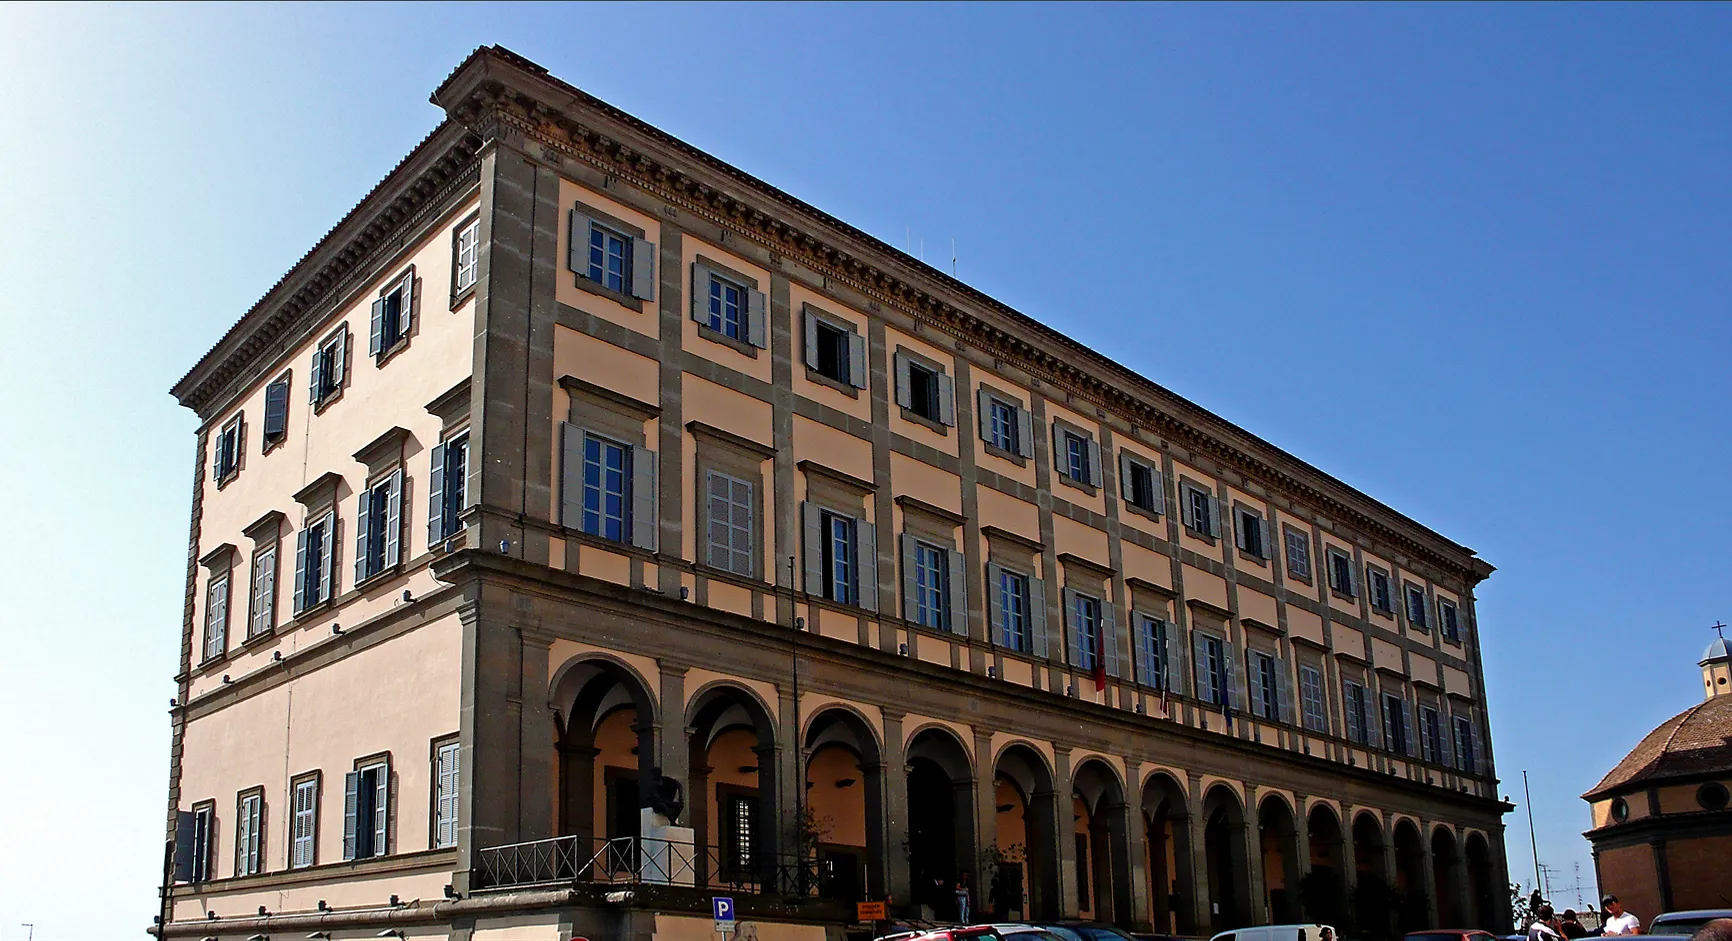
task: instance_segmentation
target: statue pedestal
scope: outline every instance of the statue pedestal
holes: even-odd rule
[[[646,883],[687,886],[695,885],[694,831],[688,827],[670,826],[668,819],[649,807],[640,810],[640,831],[639,878]]]

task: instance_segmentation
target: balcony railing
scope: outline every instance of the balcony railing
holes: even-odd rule
[[[571,885],[659,885],[728,891],[733,894],[856,900],[856,886],[826,876],[822,862],[817,858],[795,854],[744,853],[674,840],[627,836],[601,841],[579,835],[481,849],[478,854],[476,889],[490,890]]]

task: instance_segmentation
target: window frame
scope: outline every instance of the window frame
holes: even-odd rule
[[[1321,668],[1301,662],[1298,669],[1301,728],[1311,732],[1327,733],[1329,728],[1325,678]]]
[[[469,465],[469,428],[465,425],[443,435],[430,460],[428,548],[432,549],[454,538],[464,530],[461,517],[467,505],[467,481]],[[435,489],[431,483],[434,457],[439,461],[439,486]],[[432,510],[435,499],[440,513],[435,515]],[[436,522],[438,526],[437,532],[432,528]],[[454,461],[453,454],[461,456]]]
[[[1290,525],[1283,525],[1284,557],[1287,576],[1303,582],[1308,585],[1313,584],[1313,567],[1311,563],[1311,536],[1307,531]],[[1295,547],[1298,548],[1299,566],[1295,567]]]
[[[1397,610],[1393,607],[1394,585],[1391,574],[1383,567],[1367,562],[1365,569],[1366,600],[1371,610],[1393,618]],[[1378,587],[1381,583],[1381,593]]]
[[[345,845],[345,861],[354,862],[391,856],[396,835],[394,814],[396,802],[395,784],[391,752],[386,751],[353,760],[352,772],[357,776],[357,798],[354,837],[355,842],[353,855],[349,855],[347,845]],[[381,770],[383,777],[382,787],[376,780],[372,790],[373,797],[367,818],[370,825],[363,830],[360,795],[367,780],[367,773]],[[368,853],[363,855],[361,851],[363,832],[367,833]],[[383,819],[383,849],[376,845],[381,827],[380,815]],[[377,798],[381,789],[384,794],[384,806],[381,812]],[[345,844],[348,840],[347,808],[345,806]],[[345,804],[347,799],[345,783]]]
[[[428,848],[434,850],[453,848],[457,846],[460,832],[461,812],[458,775],[461,771],[461,755],[458,732],[430,740],[429,823]],[[447,802],[452,816],[450,841],[446,842],[441,838],[442,816]],[[451,791],[448,796],[442,792],[447,776],[442,764],[447,753],[453,755]]]
[[[293,617],[298,618],[324,605],[332,603],[339,592],[340,586],[337,573],[340,567],[338,520],[336,507],[332,505],[308,514],[297,534],[297,540],[305,533],[308,544],[306,555],[308,564],[303,571],[317,576],[303,579],[301,567],[297,558],[297,573],[292,590]],[[317,551],[313,551],[311,536],[316,530],[319,534],[320,544]],[[310,589],[316,589],[319,595],[318,599],[308,600]],[[303,551],[297,543],[297,557]]]
[[[1429,600],[1423,587],[1414,583],[1403,581],[1403,587],[1405,612],[1409,626],[1413,629],[1428,634],[1431,629],[1428,616]]]
[[[215,799],[208,799],[192,804],[189,810],[194,820],[193,857],[189,865],[190,873],[188,884],[203,884],[214,880],[217,861],[217,827],[218,821]]]
[[[1121,449],[1121,472],[1126,476],[1121,488],[1125,504],[1131,511],[1152,519],[1159,519],[1164,509],[1164,496],[1161,492],[1161,473],[1151,462],[1132,452]],[[1139,481],[1139,471],[1143,477]]]
[[[1066,615],[1074,621],[1074,633],[1078,641],[1078,650],[1074,652],[1074,665],[1079,669],[1093,671],[1106,667],[1105,647],[1104,599],[1089,592],[1073,588],[1069,590],[1071,601]]]
[[[310,868],[318,865],[320,811],[322,803],[322,772],[318,770],[300,773],[291,779],[289,789],[289,811],[286,817],[288,844],[287,864],[290,870]],[[310,808],[304,814],[309,820],[305,842],[307,849],[306,862],[297,863],[297,852],[303,840],[296,832],[300,819],[304,816],[299,804],[301,789],[305,786],[310,787],[312,796]]]
[[[1148,675],[1138,677],[1138,681],[1148,687],[1170,694],[1176,692],[1170,653],[1170,647],[1176,626],[1164,616],[1140,612],[1133,612],[1133,618],[1137,628],[1135,642],[1141,646],[1142,661],[1148,668]]]
[[[984,443],[1005,455],[1013,456],[1019,458],[1022,447],[1020,440],[1021,432],[1021,423],[1018,416],[1019,406],[993,394],[987,393],[988,409],[987,421],[989,434]],[[1005,420],[999,421],[1002,413]]]
[[[1193,628],[1193,633],[1201,636],[1204,653],[1208,660],[1192,665],[1198,676],[1206,677],[1207,685],[1206,695],[1200,697],[1206,705],[1217,707],[1229,707],[1231,702],[1230,645],[1226,639],[1210,631]]]
[[[703,517],[704,562],[707,567],[748,579],[757,579],[760,562],[756,535],[759,526],[758,501],[758,481],[748,479],[720,468],[710,467],[704,470],[705,486],[701,492],[704,503]],[[725,481],[729,492],[726,496],[730,518],[719,523],[728,530],[728,543],[723,550],[727,557],[727,564],[718,566],[715,561],[716,548],[715,529],[718,524],[715,514],[715,486],[718,480]],[[741,529],[731,517],[741,505],[735,498],[738,486],[746,489],[744,507],[747,517],[743,532],[745,546],[742,550],[735,543]],[[742,571],[735,566],[736,556],[742,555],[746,563],[746,570]]]
[[[1327,575],[1329,589],[1332,595],[1350,601],[1356,601],[1358,597],[1358,587],[1355,583],[1355,571],[1356,567],[1351,554],[1325,542],[1325,556],[1328,564]],[[1345,575],[1345,586],[1338,584]]]
[[[999,646],[1018,654],[1032,655],[1033,650],[1032,597],[1032,574],[994,563],[997,569],[998,583],[995,587],[999,592],[1002,617],[999,626]],[[1009,603],[1013,595],[1005,589],[1008,584],[1018,586],[1016,598],[1020,608],[1013,612]],[[1012,642],[1012,614],[1019,620],[1015,624],[1015,642]]]
[[[1363,682],[1344,678],[1341,682],[1344,737],[1350,742],[1367,748],[1371,747],[1372,718],[1368,715],[1370,707],[1374,700],[1374,692]],[[1380,727],[1382,720],[1380,716],[1376,720]]]
[[[578,529],[582,532],[593,537],[627,545],[632,545],[633,521],[634,446],[626,442],[586,428],[583,432],[583,456],[581,512]],[[613,494],[604,487],[603,477],[612,471],[604,465],[608,447],[618,449],[621,459],[617,472],[620,478],[619,500],[620,512],[618,517],[619,535],[609,535],[606,530],[613,517],[602,512],[606,499]],[[590,450],[592,443],[596,445],[598,458],[593,465],[599,470],[596,482],[592,483]],[[592,490],[598,495],[597,508],[592,510],[589,502]],[[592,527],[592,514],[596,520]]]
[[[1460,646],[1463,642],[1461,626],[1462,622],[1459,605],[1455,602],[1441,597],[1437,598],[1439,618],[1439,633],[1444,642]]]
[[[233,596],[233,567],[231,558],[224,564],[211,565],[205,584],[203,618],[203,641],[201,665],[222,661],[228,656],[230,649],[230,624],[232,620]],[[220,610],[220,621],[215,615]]]
[[[252,556],[249,581],[247,626],[244,644],[272,635],[278,622],[278,597],[280,592],[281,542],[280,535],[256,546]],[[261,604],[260,575],[267,575],[270,583],[268,593]],[[261,557],[269,556],[268,568],[261,563]],[[261,613],[264,621],[261,627]]]
[[[1210,488],[1188,477],[1181,477],[1180,486],[1182,531],[1187,535],[1213,546],[1220,537],[1219,502],[1217,494]]]
[[[1236,548],[1240,558],[1258,565],[1267,565],[1270,558],[1267,519],[1263,514],[1251,506],[1235,501],[1233,509],[1235,530],[1237,537]],[[1256,540],[1256,546],[1251,546],[1252,535]]]
[[[859,583],[860,567],[858,552],[858,519],[848,514],[826,508],[820,508],[820,529],[822,540],[823,598],[838,604],[858,606],[860,599]],[[836,558],[837,545],[845,546],[845,558]],[[843,525],[845,535],[838,538],[837,525]],[[838,567],[842,570],[842,579],[838,581]],[[843,591],[836,590],[839,584]]]
[[[418,281],[414,264],[410,264],[405,271],[390,279],[380,288],[370,310],[369,352],[377,368],[382,367],[408,346],[416,330],[417,288]],[[395,311],[391,308],[395,300]]]
[[[408,479],[401,465],[393,464],[389,468],[370,475],[364,488],[357,498],[366,500],[366,518],[362,518],[362,508],[357,504],[356,525],[357,535],[365,534],[366,544],[356,546],[356,587],[369,583],[402,569],[404,524],[403,499]],[[396,509],[395,531],[396,559],[391,558],[393,523],[391,516],[393,503]]]
[[[1247,676],[1247,682],[1257,682],[1262,709],[1260,714],[1254,714],[1254,718],[1262,722],[1277,723],[1281,722],[1280,697],[1280,684],[1278,673],[1281,668],[1281,661],[1275,656],[1260,650],[1253,649],[1248,652],[1253,659],[1256,667],[1256,676]]]
[[[1478,759],[1477,736],[1474,725],[1474,721],[1471,715],[1452,715],[1452,721],[1455,750],[1455,769],[1468,774],[1479,774]]]
[[[1405,716],[1408,706],[1405,697],[1392,693],[1385,692],[1380,694],[1379,701],[1380,707],[1379,716],[1383,726],[1383,748],[1395,755],[1408,756],[1413,743],[1409,741],[1410,730]]]
[[[213,480],[220,491],[236,478],[242,469],[244,446],[244,411],[240,411],[222,424],[216,437],[216,445],[213,463]]]
[[[1443,741],[1443,725],[1442,714],[1439,708],[1422,702],[1417,709],[1417,719],[1420,755],[1423,760],[1435,764],[1444,764]]]
[[[450,307],[453,311],[474,294],[478,283],[480,247],[480,213],[475,211],[452,228],[452,249]],[[469,249],[473,256],[467,266],[469,278],[464,281],[463,238],[473,232],[473,242]]]
[[[341,399],[350,379],[349,354],[350,332],[346,320],[328,333],[314,348],[312,366],[309,371],[311,395],[309,400],[315,414],[319,414]],[[336,380],[331,380],[332,371],[337,373]]]
[[[237,793],[236,806],[234,876],[238,878],[265,873],[265,797],[263,785],[246,789]],[[250,816],[247,810],[248,801],[256,802],[256,809]]]
[[[949,632],[952,624],[951,593],[949,574],[951,549],[932,541],[916,537],[913,541],[914,584],[916,591],[914,610],[916,625],[935,631]]]

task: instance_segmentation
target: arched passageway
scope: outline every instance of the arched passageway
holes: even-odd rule
[[[1246,822],[1244,809],[1237,794],[1225,785],[1215,785],[1207,794],[1203,804],[1205,853],[1212,919],[1211,932],[1219,932],[1252,924],[1249,869],[1245,832]]]
[[[695,696],[687,711],[690,782],[686,794],[686,821],[694,831],[696,875],[699,885],[734,885],[769,881],[777,854],[777,750],[774,724],[765,706],[751,692],[725,684],[707,689]]]
[[[559,834],[577,837],[574,863],[580,865],[598,852],[603,841],[640,835],[640,793],[647,793],[655,777],[655,705],[647,687],[636,674],[611,660],[594,659],[572,662],[558,672],[552,694],[556,729],[558,814]],[[622,867],[636,864],[624,855],[616,863]]]
[[[1465,869],[1468,909],[1466,916],[1468,923],[1464,926],[1489,930],[1500,926],[1494,924],[1501,918],[1493,892],[1497,889],[1489,845],[1484,836],[1474,832],[1465,839]]]
[[[1351,831],[1355,873],[1355,885],[1351,910],[1354,932],[1365,937],[1377,939],[1390,937],[1393,931],[1396,898],[1388,877],[1388,852],[1380,823],[1371,813],[1362,812],[1354,817]]]
[[[1075,843],[1076,903],[1083,918],[1129,926],[1132,918],[1126,809],[1122,786],[1115,771],[1100,759],[1089,759],[1079,765],[1073,778],[1072,795],[1072,832]]]
[[[882,811],[883,805],[882,768],[877,740],[870,727],[856,712],[834,707],[818,713],[809,723],[804,741],[806,751],[805,790],[797,817],[794,854],[815,866],[818,892],[822,897],[854,902],[867,897],[883,898],[885,880]]]
[[[1298,858],[1296,822],[1290,805],[1281,796],[1271,795],[1261,801],[1258,811],[1259,845],[1265,895],[1261,915],[1264,924],[1290,924],[1299,922],[1299,898],[1300,862]]]
[[[1467,883],[1464,876],[1460,850],[1456,845],[1455,836],[1448,827],[1437,827],[1431,831],[1431,847],[1432,897],[1437,899],[1437,928],[1458,928],[1473,927],[1466,923],[1467,917],[1465,902]]]
[[[962,742],[949,730],[930,728],[915,734],[907,750],[907,816],[909,832],[908,856],[913,903],[928,906],[938,918],[948,920],[958,918],[956,888],[959,879],[967,879],[971,892],[975,892],[975,841],[972,764]]]
[[[1396,893],[1398,900],[1398,931],[1403,934],[1430,928],[1430,913],[1431,885],[1425,874],[1425,860],[1426,848],[1418,829],[1412,821],[1404,819],[1397,823],[1394,832],[1394,846],[1396,857]]]
[[[1146,832],[1145,847],[1146,855],[1145,870],[1148,874],[1152,922],[1156,932],[1177,935],[1196,934],[1193,901],[1195,894],[1192,866],[1190,825],[1184,793],[1176,780],[1166,774],[1156,773],[1145,782],[1142,802]]]
[[[1057,840],[1057,803],[1051,770],[1042,755],[1029,745],[1013,744],[1004,749],[993,764],[996,842],[985,854],[993,866],[990,874],[982,873],[981,887],[991,916],[998,920],[1051,919],[1060,917]]]
[[[1346,848],[1340,821],[1329,805],[1319,803],[1313,807],[1307,817],[1309,854],[1309,870],[1300,880],[1301,906],[1308,922],[1344,927],[1348,922]]]

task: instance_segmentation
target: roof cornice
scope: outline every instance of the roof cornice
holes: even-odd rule
[[[1324,472],[1095,351],[856,228],[552,76],[545,69],[499,46],[477,49],[434,93],[431,100],[482,138],[535,143],[546,160],[576,159],[754,242],[965,343],[971,343],[1052,386],[1255,479],[1299,497],[1315,509],[1476,584],[1495,569],[1458,544]]]
[[[212,409],[223,404],[259,358],[277,352],[284,339],[317,325],[356,275],[366,273],[382,254],[398,248],[398,234],[420,224],[456,190],[476,176],[481,139],[457,122],[443,121],[321,239],[170,389],[179,402],[207,419]]]

